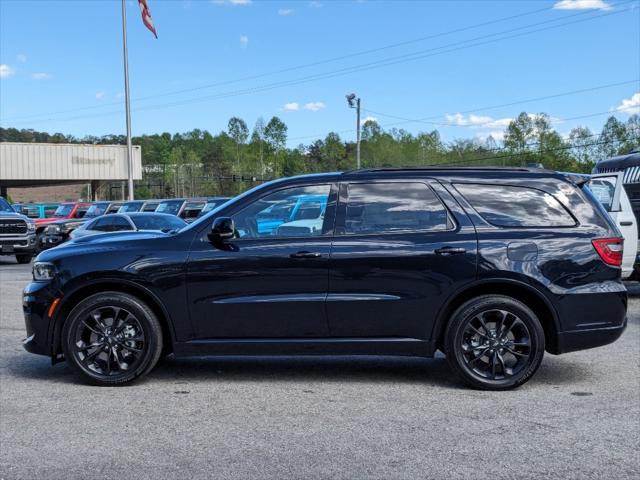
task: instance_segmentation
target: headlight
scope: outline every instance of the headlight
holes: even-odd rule
[[[63,225],[62,230],[64,233],[68,233],[73,230],[78,226],[78,223],[68,223]]]
[[[33,276],[34,280],[39,281],[44,281],[53,279],[56,275],[56,271],[55,267],[52,263],[44,262],[35,262],[33,265]]]
[[[36,229],[35,224],[34,222],[27,222],[27,228],[28,232],[32,233],[35,232]]]
[[[46,233],[49,234],[59,234],[60,232],[60,226],[58,225],[49,225],[46,230]]]

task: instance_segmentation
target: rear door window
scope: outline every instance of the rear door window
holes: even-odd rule
[[[348,185],[348,201],[346,206],[345,217],[344,234],[349,235],[386,233],[412,231],[439,230],[445,230],[453,227],[446,208],[429,186],[421,182],[386,182],[382,183],[353,183]]]
[[[553,196],[543,191],[533,188],[502,185],[472,184],[456,184],[455,187],[484,219],[492,225],[503,227],[567,227],[576,225],[576,221],[564,206]]]

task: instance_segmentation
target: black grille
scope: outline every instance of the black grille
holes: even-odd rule
[[[24,220],[16,219],[0,219],[0,234],[23,234],[27,232],[27,224]]]

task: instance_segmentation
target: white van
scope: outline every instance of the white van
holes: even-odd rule
[[[628,196],[623,186],[623,172],[613,172],[611,173],[593,174],[589,183],[589,188],[611,216],[621,232],[624,238],[624,248],[622,268],[622,277],[627,278],[632,274],[638,251],[640,248],[638,241],[638,225]]]

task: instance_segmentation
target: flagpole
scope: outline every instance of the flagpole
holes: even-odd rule
[[[129,87],[128,57],[127,36],[126,9],[125,0],[122,0],[122,15],[123,37],[123,48],[124,70],[125,92],[126,125],[127,133],[127,147],[128,169],[128,196],[129,200],[134,200],[133,169],[133,156],[131,130],[130,94]]]

